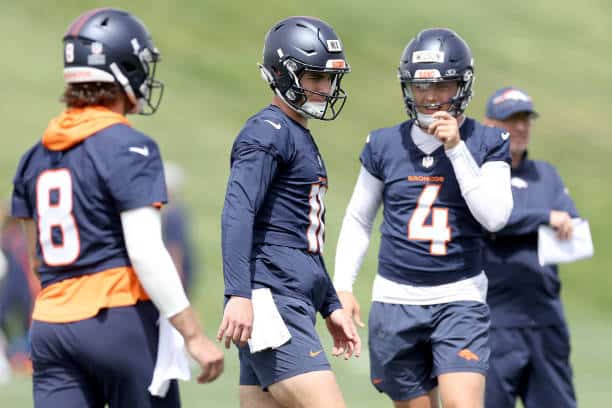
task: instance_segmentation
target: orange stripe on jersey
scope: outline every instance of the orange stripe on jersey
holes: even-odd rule
[[[119,267],[88,275],[68,279],[49,285],[40,292],[35,302],[32,319],[41,321],[55,323],[64,323],[82,320],[93,317],[103,308],[135,305],[140,300],[148,300],[149,298],[139,281],[132,267]]]

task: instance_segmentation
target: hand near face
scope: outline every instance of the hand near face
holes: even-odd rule
[[[451,149],[457,146],[461,140],[460,137],[457,119],[448,112],[444,111],[438,111],[433,114],[435,121],[428,127],[427,131],[443,143],[445,150]]]

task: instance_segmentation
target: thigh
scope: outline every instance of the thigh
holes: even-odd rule
[[[532,348],[532,359],[529,379],[523,397],[525,408],[531,408],[545,406],[552,406],[560,408],[576,408],[576,399],[573,384],[573,375],[569,359],[570,355],[570,349],[569,334],[566,326],[560,325],[539,328],[529,330],[530,344]]]
[[[239,388],[240,408],[282,408],[282,406],[277,403],[269,392],[263,391],[258,385],[241,385]]]
[[[433,357],[433,373],[436,377],[442,374],[453,372],[475,372],[484,375],[488,368],[490,353],[488,334],[489,328],[489,310],[486,304],[477,302],[467,301],[435,305],[433,333],[431,337]]]
[[[343,408],[346,406],[334,375],[331,371],[317,371],[302,374],[280,381],[270,386],[269,390],[275,400],[285,407],[308,408]]]
[[[485,375],[481,373],[475,372],[448,372],[438,376],[439,392],[442,406],[448,408],[484,408]]]
[[[409,400],[401,401],[394,401],[394,408],[439,408],[439,399],[438,388],[436,387],[430,391],[426,394]]]
[[[490,365],[487,374],[485,390],[485,407],[490,408],[514,408],[517,398],[524,386],[528,368],[530,351],[523,335],[523,329],[511,328],[493,328],[489,331],[491,351]]]
[[[429,341],[429,308],[420,306],[403,305],[374,302],[371,307],[369,319],[369,344],[371,375],[371,380],[376,389],[386,394],[394,401],[407,401],[428,394],[436,385],[436,381],[432,377],[432,356]]]
[[[104,399],[94,378],[81,368],[74,358],[74,349],[70,341],[71,337],[71,329],[65,324],[55,324],[33,321],[31,328],[31,352],[33,363],[33,389],[34,407],[39,408],[56,407],[77,408],[81,407],[90,408],[102,408],[104,404]]]
[[[286,343],[278,348],[265,350],[251,354],[247,346],[240,348],[239,352],[241,363],[241,385],[259,385],[266,390],[271,384],[305,373],[319,371],[330,371],[331,368],[315,328],[315,311],[313,307],[299,299],[283,296],[274,295],[274,301],[291,335],[291,339]]]

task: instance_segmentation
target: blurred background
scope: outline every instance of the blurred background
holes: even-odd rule
[[[487,95],[503,85],[515,85],[528,91],[541,115],[532,130],[531,157],[550,161],[557,166],[581,214],[590,221],[596,257],[562,267],[563,296],[572,336],[572,359],[579,404],[583,407],[607,407],[612,396],[612,355],[609,351],[612,337],[612,247],[607,235],[612,229],[612,80],[612,7],[608,0],[506,2],[481,0],[422,2],[399,1],[333,0],[289,1],[271,0],[249,1],[203,0],[98,2],[89,0],[21,1],[0,0],[1,91],[0,198],[9,198],[11,182],[20,155],[39,139],[49,119],[63,108],[58,101],[63,88],[61,38],[69,23],[86,9],[105,6],[125,8],[143,19],[163,57],[158,76],[167,86],[160,110],[152,117],[130,117],[133,124],[159,141],[163,156],[182,167],[182,198],[190,216],[189,227],[193,242],[193,270],[191,294],[209,335],[214,336],[222,314],[223,283],[220,254],[220,218],[229,166],[229,148],[245,120],[269,102],[272,94],[260,77],[255,63],[260,62],[264,35],[273,23],[289,15],[313,15],[328,21],[340,35],[353,72],[342,82],[350,95],[344,112],[332,123],[310,122],[327,167],[331,185],[327,197],[326,259],[331,275],[338,230],[359,169],[358,157],[369,129],[392,125],[406,118],[396,71],[403,47],[420,29],[442,25],[456,30],[473,49],[476,71],[475,95],[466,114],[481,120]],[[212,385],[182,384],[183,406],[237,406],[238,365],[235,350],[227,351],[225,375]],[[391,406],[369,383],[367,352],[359,360],[332,362],[349,407]],[[30,378],[18,375],[0,388],[0,407],[32,407]],[[355,290],[367,314],[379,240],[376,233]],[[322,324],[318,324],[325,341],[332,348]]]

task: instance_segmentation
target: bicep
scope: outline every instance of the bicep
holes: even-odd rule
[[[367,225],[371,225],[382,202],[382,196],[384,187],[384,183],[373,175],[362,165],[350,202],[347,208],[347,213],[355,218],[362,224]]]

